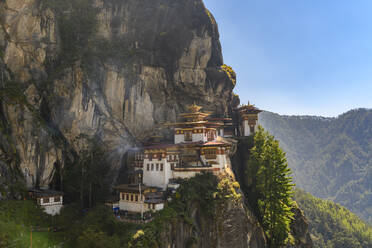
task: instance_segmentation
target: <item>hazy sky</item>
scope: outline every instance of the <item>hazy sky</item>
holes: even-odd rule
[[[238,83],[235,90],[240,96],[242,102],[252,101],[260,108],[282,114],[305,114],[329,116],[336,116],[351,109],[361,107],[372,108],[372,0],[204,0],[206,6],[213,14],[219,26],[220,35],[225,63],[232,66],[238,75]]]

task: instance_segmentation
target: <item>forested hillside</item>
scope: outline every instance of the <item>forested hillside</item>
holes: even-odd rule
[[[372,221],[372,110],[362,109],[356,109],[343,114],[335,118],[328,118],[309,116],[282,116],[269,112],[265,112],[260,115],[260,123],[280,141],[281,147],[286,151],[289,165],[294,173],[294,180],[298,187],[302,188],[318,197],[330,199],[346,207],[371,224]]]
[[[323,200],[314,197],[302,190],[297,189],[294,196],[296,201],[305,214],[309,222],[309,228],[314,245],[314,247],[321,248],[337,248],[341,247],[346,248],[367,248],[372,247],[372,227],[366,224],[355,215],[345,208],[330,201]]]

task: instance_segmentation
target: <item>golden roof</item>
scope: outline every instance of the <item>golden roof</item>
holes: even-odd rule
[[[242,106],[238,107],[238,111],[241,112],[247,112],[256,113],[263,112],[259,109],[254,105],[249,103],[251,102],[248,102],[248,105],[240,105]]]
[[[195,113],[199,112],[202,108],[203,107],[196,105],[194,102],[194,104],[187,106],[187,108],[191,113]]]

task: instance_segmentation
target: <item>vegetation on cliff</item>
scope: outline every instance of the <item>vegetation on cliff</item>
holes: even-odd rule
[[[15,247],[17,248],[30,247],[31,235],[32,232],[33,247],[48,248],[63,242],[62,238],[59,234],[53,233],[51,228],[53,221],[52,217],[46,214],[31,201],[0,201],[0,247]]]
[[[245,172],[252,181],[250,187],[250,191],[254,197],[250,199],[253,206],[256,210],[262,225],[268,238],[270,247],[278,247],[284,245],[289,242],[293,242],[290,233],[290,223],[293,218],[292,205],[293,203],[291,199],[293,192],[293,187],[292,180],[290,176],[291,172],[287,165],[285,155],[279,146],[279,142],[274,139],[274,137],[267,132],[260,126],[254,137],[254,141],[253,146],[250,150],[250,155]]]
[[[155,214],[155,221],[145,224],[134,224],[118,221],[108,207],[99,204],[92,208],[84,214],[78,204],[71,204],[64,207],[60,215],[53,218],[45,214],[32,201],[6,201],[0,202],[0,245],[16,244],[15,247],[24,247],[29,245],[31,227],[38,227],[35,233],[34,245],[37,244],[41,247],[47,247],[51,245],[60,245],[64,247],[87,247],[91,248],[112,247],[163,247],[168,238],[167,234],[175,227],[180,226],[189,230],[184,243],[187,247],[191,247],[199,242],[200,234],[196,229],[197,225],[196,221],[203,223],[204,230],[198,230],[207,233],[210,227],[215,225],[220,213],[224,209],[224,204],[229,202],[233,203],[241,200],[241,196],[238,192],[240,185],[227,175],[219,178],[211,174],[202,174],[183,182],[171,201],[166,205],[165,209]],[[201,216],[196,220],[193,214],[195,210],[200,211]],[[56,233],[51,232],[51,226],[56,226],[61,230]]]
[[[221,66],[221,68],[227,75],[233,84],[236,85],[236,74],[234,70],[233,71],[232,67],[225,64]]]
[[[372,247],[372,227],[365,223],[347,209],[335,203],[317,198],[316,198],[302,190],[298,189],[294,193],[294,198],[300,207],[304,212],[309,222],[309,228],[315,248],[337,248],[341,247],[346,248],[363,248]]]
[[[84,135],[79,135],[74,141],[76,145],[83,144],[81,150],[81,154],[74,164],[67,164],[60,172],[60,174],[56,173],[52,182],[53,188],[64,191],[66,195],[65,199],[69,202],[80,202],[81,208],[90,208],[100,203],[104,202],[105,198],[110,194],[110,182],[107,177],[110,167],[107,156],[107,152],[104,145],[98,139],[89,137]]]

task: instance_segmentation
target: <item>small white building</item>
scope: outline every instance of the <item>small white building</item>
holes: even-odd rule
[[[34,190],[29,190],[29,194],[32,199],[36,200],[36,203],[44,209],[44,212],[48,214],[53,216],[60,213],[60,211],[63,206],[63,192],[51,190],[33,189]]]
[[[131,213],[144,213],[150,211],[158,211],[164,208],[165,201],[163,198],[163,192],[155,187],[148,187],[144,185],[134,184],[122,184],[124,185],[119,185],[113,188],[119,191],[119,209],[123,211],[127,211]]]
[[[248,105],[244,105],[240,106],[237,110],[240,118],[239,128],[241,136],[249,136],[253,134],[257,131],[258,123],[258,114],[262,111],[255,107],[255,106],[248,103]]]

